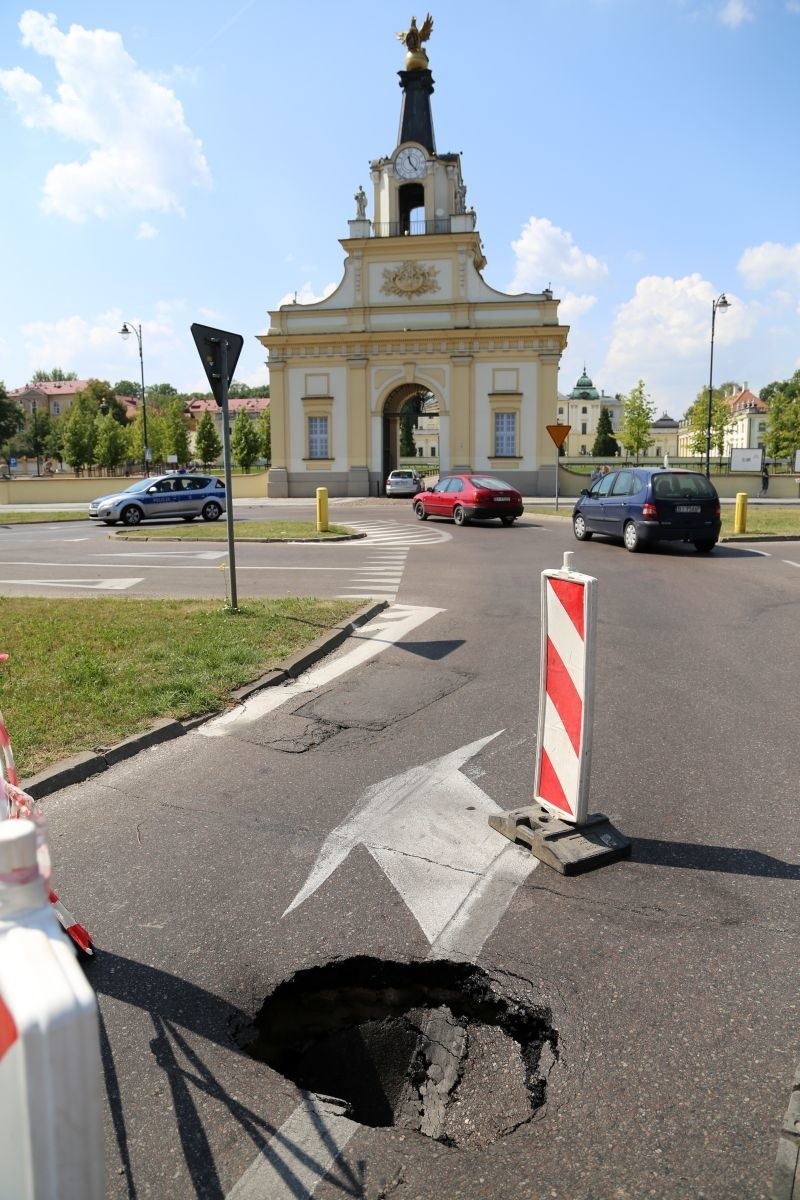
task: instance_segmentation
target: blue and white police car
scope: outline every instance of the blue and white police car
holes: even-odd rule
[[[145,519],[180,517],[188,522],[200,516],[206,521],[216,521],[226,511],[226,494],[224,481],[215,477],[193,473],[177,474],[178,473],[145,478],[134,483],[124,490],[97,498],[90,503],[89,516],[111,526],[120,521],[127,526],[137,526]]]

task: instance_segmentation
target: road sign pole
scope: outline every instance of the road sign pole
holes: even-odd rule
[[[557,512],[559,508],[559,467],[560,447],[556,445],[555,452],[555,506]]]
[[[238,611],[233,516],[232,474],[231,467],[228,392],[228,347],[226,339],[222,337],[220,349],[221,369],[221,405],[223,420],[223,451],[226,497],[226,518],[230,581],[230,606],[233,611]]]

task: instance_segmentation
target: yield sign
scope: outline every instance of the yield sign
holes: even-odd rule
[[[550,436],[557,448],[560,448],[565,441],[571,429],[571,425],[555,424],[548,424],[546,427]]]
[[[480,889],[487,873],[505,848],[488,826],[487,815],[501,811],[498,805],[459,769],[498,734],[492,734],[444,756],[374,785],[366,791],[343,823],[327,837],[305,884],[285,911],[284,916],[307,900],[328,878],[357,846],[363,846],[381,867],[420,926],[429,942],[433,943],[474,892]],[[524,875],[534,864],[526,858]]]
[[[243,345],[243,336],[200,324],[194,323],[190,328],[216,402],[221,406],[223,402],[223,384],[226,397]],[[222,352],[223,342],[227,350],[223,360]]]

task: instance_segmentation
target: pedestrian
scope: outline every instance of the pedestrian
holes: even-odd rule
[[[759,498],[766,498],[769,486],[769,475],[767,463],[764,462],[761,475],[761,490],[759,493]]]

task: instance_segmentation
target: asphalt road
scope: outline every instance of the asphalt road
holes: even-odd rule
[[[437,529],[452,536],[432,544],[407,544],[386,611],[304,679],[247,704],[243,713],[211,723],[45,800],[59,890],[102,948],[90,971],[101,1001],[107,1091],[109,1196],[302,1197],[520,1198],[768,1197],[779,1132],[800,1050],[800,947],[797,929],[800,829],[797,819],[797,617],[800,594],[800,545],[721,546],[709,557],[680,546],[638,556],[597,540],[578,546],[566,525],[528,517],[515,528],[424,526],[391,509],[402,536]],[[559,1051],[547,1077],[546,1103],[532,1119],[485,1149],[457,1149],[397,1127],[371,1128],[313,1107],[287,1079],[240,1052],[234,1039],[279,982],[304,969],[361,955],[406,962],[442,957],[475,961],[507,990],[521,989],[549,1012]],[[531,801],[538,676],[540,571],[561,565],[564,550],[575,550],[574,568],[598,578],[598,652],[590,811],[603,810],[634,843],[632,858],[576,878],[561,877],[488,829],[484,815]],[[486,1121],[501,1089],[490,1063],[469,1097],[471,1120]],[[286,582],[261,571],[260,586],[306,587],[322,575],[305,569]],[[158,586],[198,587],[202,569],[186,584],[176,562],[158,573]],[[387,508],[363,506],[358,519],[383,521]],[[366,550],[324,548],[350,564]],[[12,566],[3,540],[3,592]],[[152,582],[155,569],[124,571]],[[301,563],[320,565],[309,548]]]

